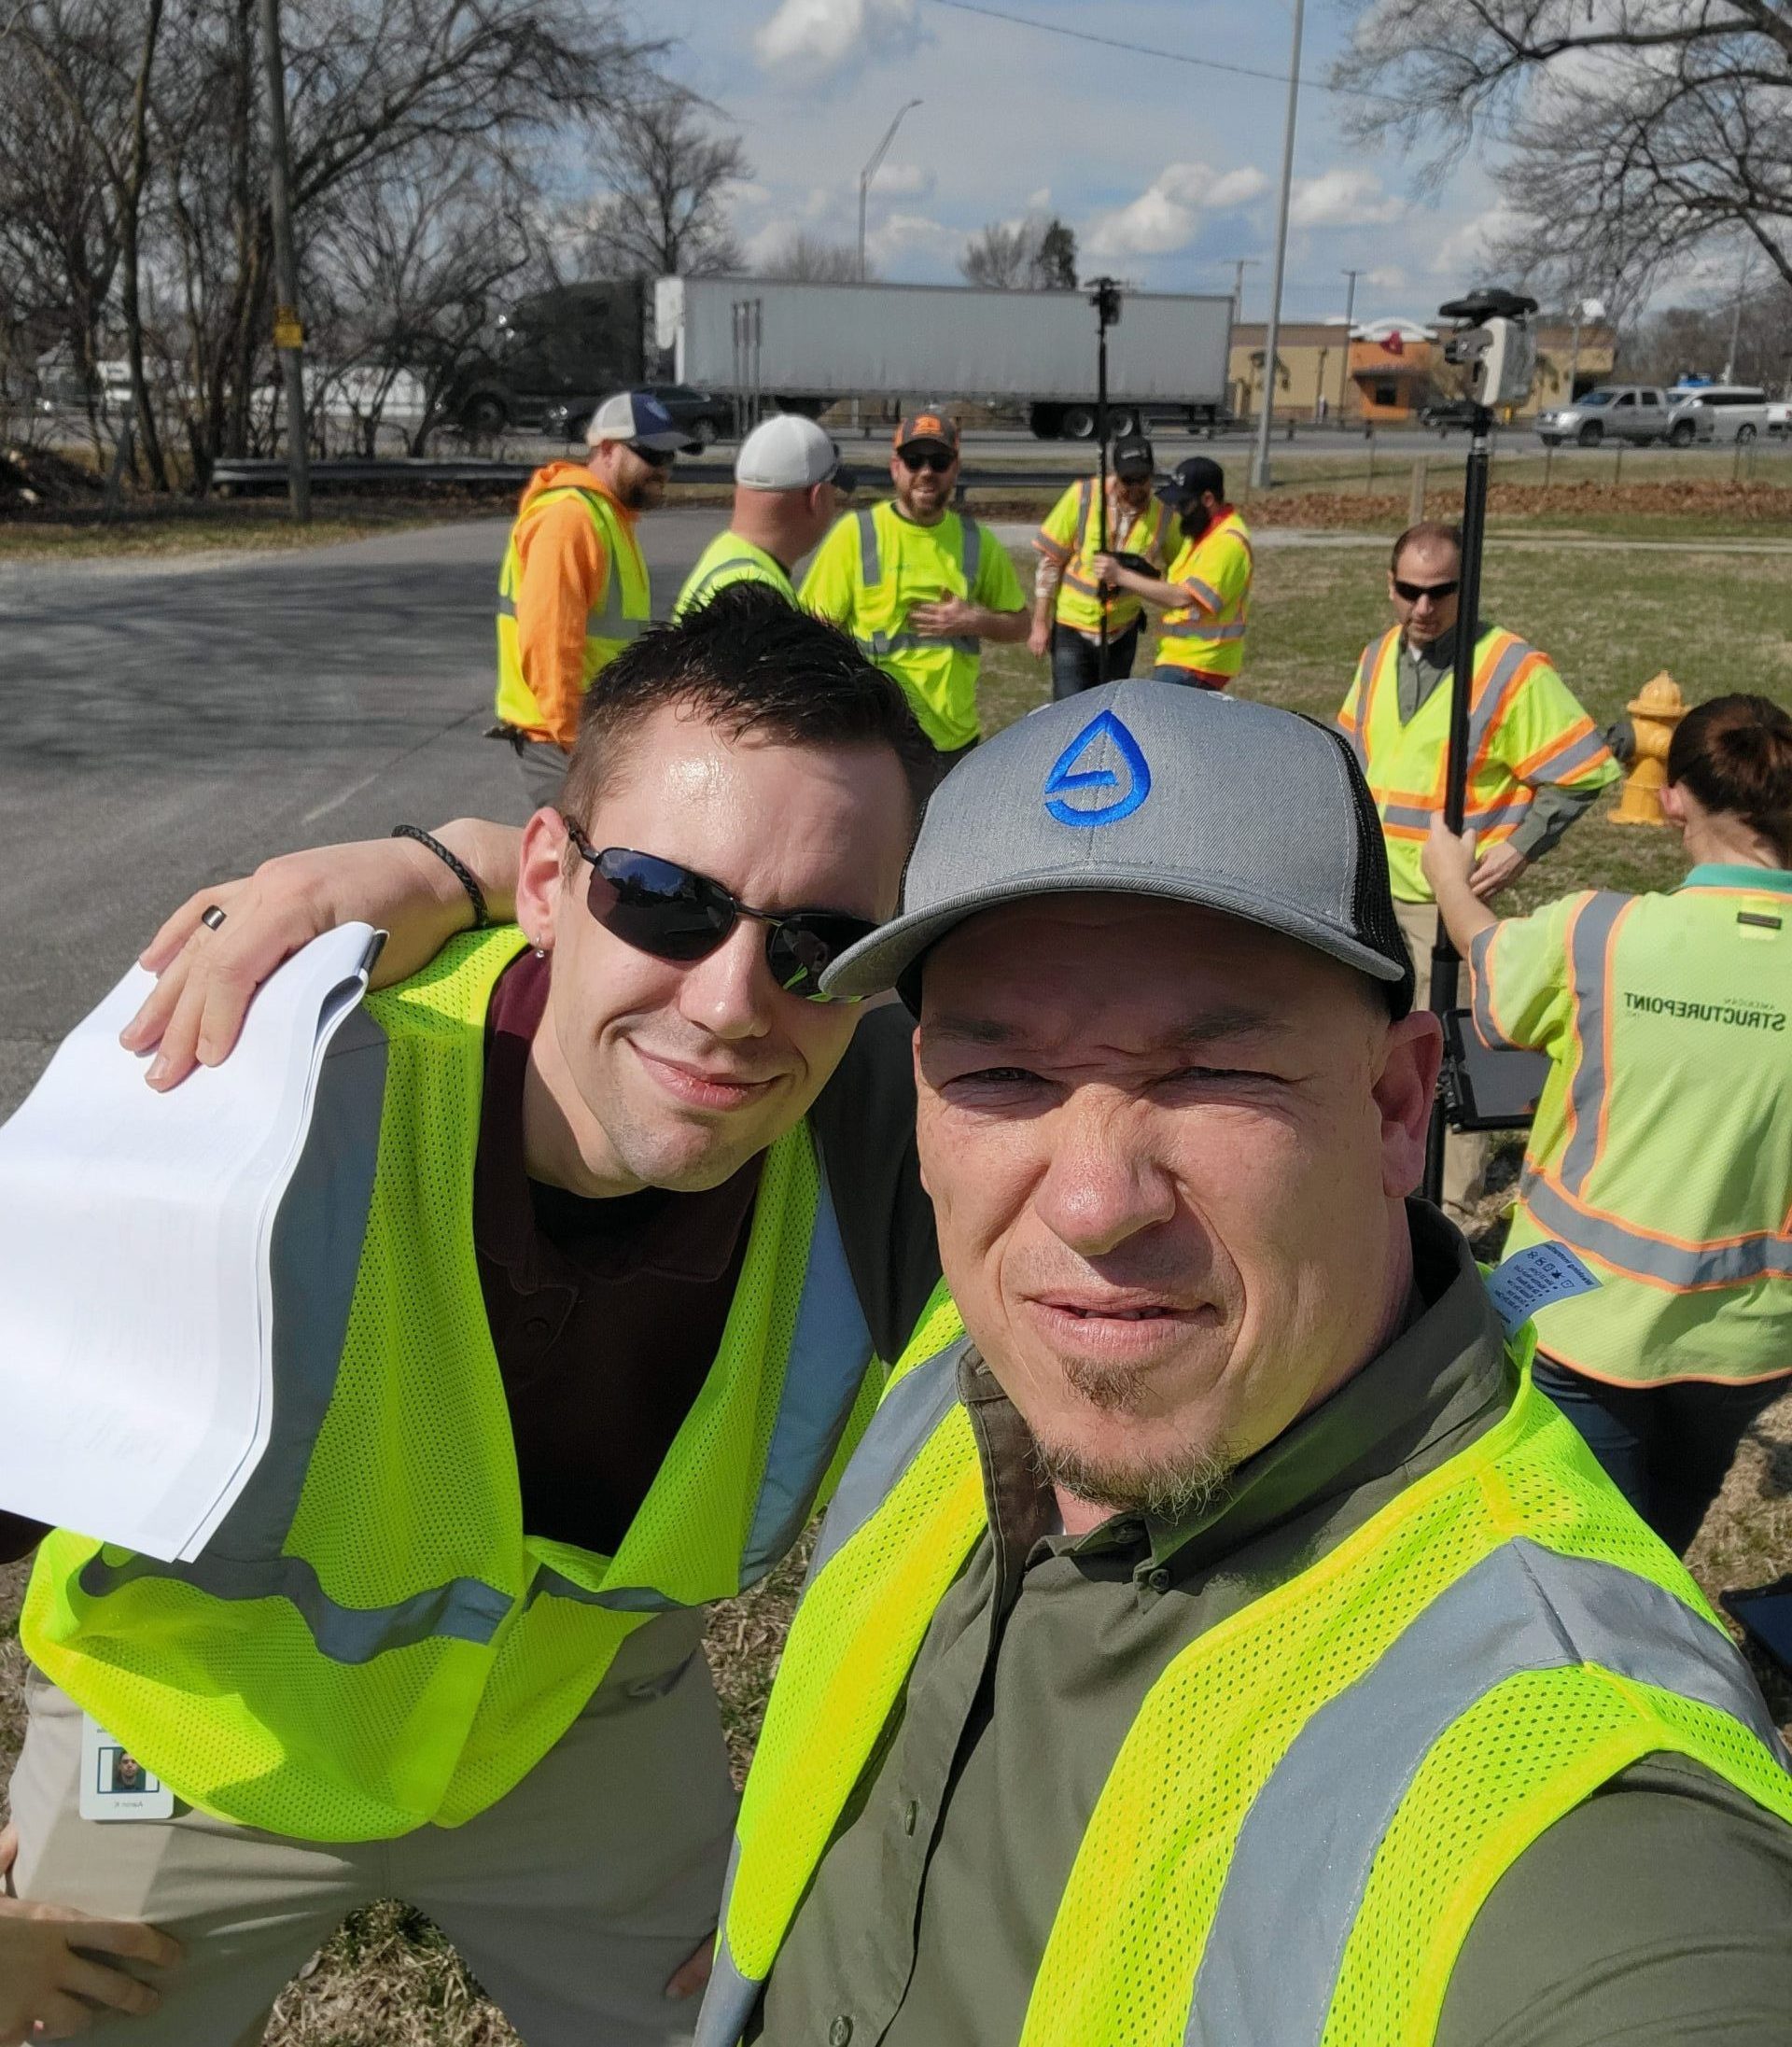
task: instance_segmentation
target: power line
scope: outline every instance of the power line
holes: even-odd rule
[[[1199,69],[1221,72],[1284,85],[1290,81],[1288,73],[1224,62],[1070,27],[967,0],[931,0],[936,6],[1132,54],[1139,54]],[[1346,91],[1323,80],[1303,77],[1300,84],[1312,90],[1337,92]],[[1393,95],[1375,93],[1354,87],[1348,89],[1350,96],[1393,100]]]

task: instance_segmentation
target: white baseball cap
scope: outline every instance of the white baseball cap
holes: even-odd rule
[[[833,440],[815,421],[796,414],[777,414],[764,420],[745,438],[738,451],[735,467],[735,483],[745,488],[767,491],[803,490],[835,477],[840,466],[839,453]]]
[[[677,426],[662,403],[649,390],[621,391],[605,400],[593,414],[586,429],[587,443],[594,447],[602,442],[617,442],[658,452],[701,453],[701,445]]]

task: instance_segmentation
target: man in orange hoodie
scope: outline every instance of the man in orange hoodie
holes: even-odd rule
[[[638,515],[663,503],[669,471],[679,451],[697,452],[657,400],[644,390],[614,394],[598,407],[587,427],[587,462],[554,461],[537,471],[525,490],[501,568],[497,623],[497,734],[510,739],[517,753],[525,789],[536,807],[555,799],[577,733],[581,707],[593,679],[651,620],[651,586],[635,529]]]

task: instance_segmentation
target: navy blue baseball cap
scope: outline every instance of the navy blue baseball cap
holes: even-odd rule
[[[1210,457],[1195,456],[1181,462],[1158,486],[1154,495],[1174,508],[1197,502],[1204,492],[1211,491],[1217,498],[1225,498],[1225,479],[1223,468]]]
[[[617,442],[658,452],[701,453],[703,446],[677,426],[662,402],[647,390],[620,391],[604,400],[593,414],[586,429],[586,444],[594,446],[602,441]]]

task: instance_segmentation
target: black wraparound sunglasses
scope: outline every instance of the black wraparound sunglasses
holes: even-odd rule
[[[958,459],[956,455],[941,451],[928,452],[898,450],[899,459],[915,474],[926,470],[940,475],[949,473]]]
[[[1393,586],[1401,599],[1415,604],[1427,596],[1438,602],[1456,593],[1459,588],[1459,581],[1452,580],[1431,584],[1421,584],[1395,579]]]
[[[830,1001],[819,987],[821,974],[840,955],[876,928],[872,920],[821,909],[772,914],[742,904],[719,882],[678,863],[622,847],[594,850],[578,823],[562,817],[576,849],[592,869],[586,903],[596,922],[629,946],[667,961],[695,961],[718,951],[742,917],[766,925],[765,960],[775,981],[786,992],[815,1002]]]

